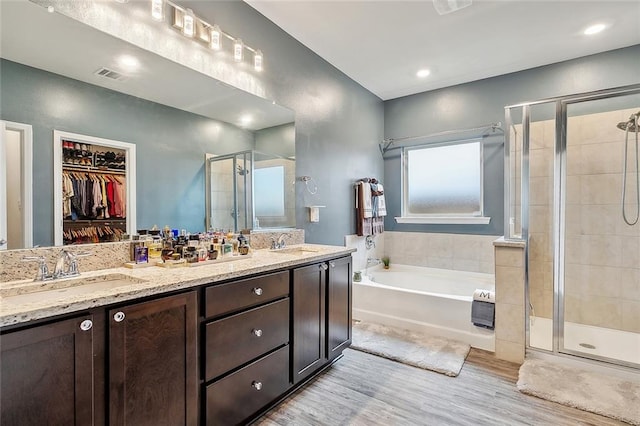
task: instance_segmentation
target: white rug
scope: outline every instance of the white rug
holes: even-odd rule
[[[458,375],[469,352],[470,345],[439,337],[416,332],[360,322],[354,322],[351,348],[424,369],[435,371],[453,377]]]
[[[588,371],[539,359],[527,359],[520,368],[517,386],[521,392],[565,405],[592,412],[635,425],[640,425],[640,382],[632,379],[625,380],[595,372]]]

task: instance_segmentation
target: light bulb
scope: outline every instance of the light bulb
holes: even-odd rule
[[[585,29],[583,33],[585,35],[593,35],[599,33],[605,29],[607,25],[601,24],[595,24]]]
[[[220,50],[221,48],[221,31],[218,25],[214,25],[214,26],[210,28],[210,47],[215,50]]]
[[[152,0],[151,8],[151,12],[152,18],[153,19],[157,21],[163,21],[164,19],[164,0]]]
[[[257,71],[262,71],[263,69],[263,55],[261,51],[257,50],[254,55],[254,69]]]
[[[193,37],[195,33],[195,22],[193,11],[187,8],[183,15],[183,34],[188,37]]]
[[[234,60],[237,62],[241,62],[243,59],[243,55],[244,47],[243,43],[241,39],[236,39],[234,42]]]

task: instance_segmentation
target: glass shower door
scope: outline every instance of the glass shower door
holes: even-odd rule
[[[566,353],[633,366],[640,366],[640,222],[631,226],[623,220],[622,187],[626,189],[624,209],[634,216],[638,205],[638,175],[634,132],[627,133],[616,126],[640,110],[640,94],[603,99],[584,100],[562,104],[566,111],[566,136],[563,141],[564,157],[561,188],[564,192],[560,208],[561,225],[559,231],[563,264],[557,272],[560,281],[559,330],[559,351]],[[628,142],[625,150],[625,136]]]

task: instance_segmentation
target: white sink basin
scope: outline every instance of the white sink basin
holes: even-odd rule
[[[22,281],[18,283],[8,283],[0,287],[0,294],[3,304],[17,305],[37,302],[45,300],[63,299],[72,296],[77,296],[103,290],[143,283],[147,282],[146,280],[135,278],[122,274],[115,273],[96,276],[89,276],[85,277],[81,276],[48,281],[34,281],[28,282]]]
[[[271,250],[272,253],[276,253],[294,255],[303,255],[317,253],[320,251],[316,248],[306,247],[288,247],[281,249]]]

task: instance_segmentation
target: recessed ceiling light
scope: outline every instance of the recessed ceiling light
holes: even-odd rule
[[[133,56],[129,55],[123,55],[119,57],[118,61],[121,67],[126,71],[133,71],[137,70],[140,64],[139,63],[138,59]]]
[[[430,70],[428,69],[422,69],[418,71],[417,70],[416,76],[420,78],[424,78],[430,75]]]
[[[248,115],[245,115],[241,117],[240,120],[243,125],[246,125],[252,122],[253,119],[252,116]]]
[[[593,35],[599,33],[605,29],[607,25],[603,24],[597,24],[590,26],[584,30],[583,34],[588,35]]]

